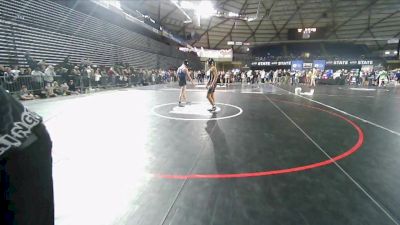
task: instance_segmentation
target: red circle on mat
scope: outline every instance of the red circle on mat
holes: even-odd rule
[[[328,113],[345,121],[351,125],[358,133],[358,139],[356,143],[349,149],[345,152],[341,154],[330,159],[324,161],[306,165],[284,169],[274,170],[255,172],[239,173],[229,174],[194,174],[180,175],[166,174],[162,174],[156,175],[159,177],[169,179],[221,179],[240,178],[244,178],[266,176],[275,175],[302,171],[324,166],[331,164],[346,157],[347,157],[357,151],[362,145],[364,141],[364,134],[361,128],[357,124],[345,117],[337,113],[320,108],[314,106],[310,106],[292,102],[288,101],[283,101],[279,100],[279,102],[283,102],[298,105]],[[273,101],[278,101],[277,99]]]

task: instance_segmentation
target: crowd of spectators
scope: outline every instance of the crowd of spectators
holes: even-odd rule
[[[346,84],[350,85],[373,86],[385,86],[391,83],[396,84],[394,85],[400,84],[400,69],[389,71],[384,69],[365,71],[356,69],[350,70],[341,69],[334,71],[329,69],[325,70],[313,69],[297,71],[293,71],[288,69],[278,69],[274,70],[254,70],[240,71],[236,70],[230,71],[219,71],[219,83],[225,83],[227,84],[235,82],[247,83],[251,84],[258,83],[270,83],[279,85],[283,84],[290,85],[304,85],[315,86],[318,84],[333,84],[342,85]]]
[[[108,67],[100,65],[95,65],[87,58],[82,59],[80,63],[76,64],[71,63],[70,57],[66,57],[62,62],[56,65],[52,65],[43,60],[39,61],[34,60],[29,53],[24,54],[27,61],[28,67],[20,67],[16,65],[8,66],[0,66],[0,84],[8,91],[16,95],[22,100],[28,100],[68,95],[75,95],[96,90],[118,87],[144,86],[154,84],[160,84],[178,81],[175,69],[155,69],[135,68],[126,63],[120,62]],[[313,86],[320,84],[342,84],[372,86],[382,86],[392,83],[400,83],[400,69],[389,71],[384,69],[365,71],[356,69],[352,70],[341,69],[337,71],[312,69],[299,71],[294,71],[282,69],[274,70],[243,70],[219,71],[218,84],[227,84],[235,82],[248,83],[258,83],[289,84],[294,85],[303,84]],[[209,78],[209,73],[204,71],[190,71],[190,75],[193,79],[197,79],[199,84],[204,84]]]
[[[29,100],[39,98],[43,98],[54,97],[62,95],[71,95],[85,93],[91,91],[116,87],[128,87],[142,85],[159,84],[169,82],[173,82],[177,80],[176,73],[174,69],[157,69],[135,68],[126,63],[120,62],[116,63],[112,66],[95,65],[87,58],[83,58],[80,63],[76,64],[71,63],[71,58],[67,57],[60,63],[56,65],[47,64],[45,60],[37,61],[32,58],[28,51],[25,55],[28,67],[21,67],[16,65],[8,66],[0,66],[0,84],[8,91],[18,96],[22,100]]]

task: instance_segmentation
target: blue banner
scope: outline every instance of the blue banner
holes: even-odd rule
[[[326,63],[326,61],[324,60],[314,60],[314,65],[313,67],[322,71],[324,71]]]
[[[295,60],[297,61],[292,61],[291,66],[291,70],[294,71],[299,71],[303,70],[303,61],[301,60]]]

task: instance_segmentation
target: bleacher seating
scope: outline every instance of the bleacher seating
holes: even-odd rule
[[[311,55],[316,56],[320,56],[322,55],[322,51],[320,46],[319,43],[304,43],[300,44],[286,44],[287,48],[287,51],[289,55],[300,56],[305,54],[303,53],[308,53]]]
[[[79,63],[83,57],[88,57],[95,64],[110,66],[116,62],[122,61],[136,67],[145,68],[156,68],[164,66],[175,66],[180,64],[184,58],[189,58],[199,67],[200,61],[191,55],[181,52],[176,48],[115,25],[47,0],[32,1],[28,0],[0,0],[0,37],[2,41],[0,45],[0,64],[26,64],[23,55],[28,50],[35,59],[45,59],[49,63],[57,63],[70,54],[73,63]]]
[[[346,43],[326,43],[325,46],[326,50],[329,54],[334,56],[343,57],[345,56],[349,58],[358,58],[362,55],[366,55],[370,54],[366,46],[362,45],[358,45]]]
[[[342,59],[359,59],[363,57],[367,57],[371,58],[373,57],[371,53],[365,45],[358,45],[350,43],[320,43],[316,42],[314,43],[295,43],[281,44],[269,45],[257,47],[252,50],[252,55],[256,57],[277,58],[289,59],[287,60],[296,59],[307,58],[314,59],[331,59],[335,58]],[[309,52],[309,57],[304,54]],[[286,52],[283,50],[286,49]]]
[[[252,50],[252,54],[256,56],[268,56],[266,55],[275,56],[282,56],[284,55],[283,46],[281,45],[269,45],[267,46],[263,46],[255,48]]]

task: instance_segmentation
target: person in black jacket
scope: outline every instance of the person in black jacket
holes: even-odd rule
[[[28,51],[24,53],[24,56],[26,60],[29,67],[30,68],[32,69],[30,70],[34,70],[36,67],[37,69],[38,63],[36,60],[34,60],[32,56],[31,56],[29,51]]]
[[[52,169],[52,159],[51,155],[52,143],[40,116],[28,110],[0,87],[0,194],[0,224],[9,225],[54,225],[54,207],[53,192]]]

